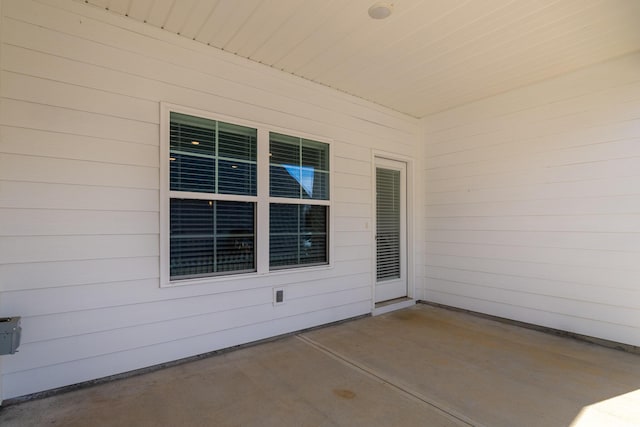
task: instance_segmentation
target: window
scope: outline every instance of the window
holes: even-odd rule
[[[232,120],[220,120],[207,114],[163,105],[163,143],[162,192],[163,196],[161,246],[162,284],[183,283],[187,280],[245,273],[266,273],[270,271],[329,264],[330,176],[330,144],[283,133],[270,132],[265,127],[236,123]]]
[[[270,195],[272,199],[270,206],[270,269],[277,269],[299,265],[327,264],[328,260],[327,243],[327,231],[329,188],[329,146],[323,143],[270,132]],[[275,198],[282,198],[274,203]]]
[[[255,225],[257,129],[171,112],[170,117],[169,157],[170,207],[169,220],[170,280],[214,275],[224,273],[255,271]]]

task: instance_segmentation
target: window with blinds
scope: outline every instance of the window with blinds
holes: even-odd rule
[[[376,168],[376,233],[377,269],[376,276],[378,282],[400,278],[401,266],[400,242],[401,238],[401,187],[400,183],[401,177],[400,171],[381,168]]]
[[[171,280],[253,271],[256,265],[255,236],[257,137],[256,129],[178,113],[170,112],[169,163],[169,181],[170,199],[169,228],[170,276]]]
[[[271,132],[270,137],[270,207],[269,264],[271,269],[280,269],[294,266],[328,264],[328,221],[329,179],[329,144]]]
[[[330,144],[309,139],[269,131],[264,127],[218,120],[204,111],[201,116],[193,110],[162,104],[163,122],[162,145],[161,191],[165,196],[161,213],[161,285],[186,284],[192,279],[256,272],[265,274],[269,271],[329,264],[330,172]],[[258,171],[262,165],[269,170]]]

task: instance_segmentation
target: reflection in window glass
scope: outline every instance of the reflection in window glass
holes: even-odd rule
[[[300,199],[329,200],[329,144],[303,139],[275,133],[270,133],[270,196]]]

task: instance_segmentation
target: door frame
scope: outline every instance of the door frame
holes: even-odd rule
[[[371,189],[372,200],[371,207],[372,223],[370,236],[371,246],[371,308],[373,314],[377,314],[375,298],[376,284],[376,266],[377,262],[376,245],[376,223],[377,219],[376,206],[376,159],[389,160],[404,163],[406,170],[406,219],[406,244],[405,253],[407,292],[407,298],[413,301],[415,294],[415,261],[414,257],[415,249],[415,243],[414,232],[415,228],[414,219],[414,191],[415,187],[414,182],[414,163],[413,159],[407,156],[400,155],[379,150],[372,150],[371,161]],[[404,302],[403,307],[408,305]]]

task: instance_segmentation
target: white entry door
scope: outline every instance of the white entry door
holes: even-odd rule
[[[406,163],[380,158],[376,158],[375,162],[376,170],[376,196],[375,200],[376,222],[375,234],[376,250],[376,269],[375,302],[380,302],[407,296],[407,270],[406,253],[407,247],[406,228]]]

